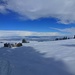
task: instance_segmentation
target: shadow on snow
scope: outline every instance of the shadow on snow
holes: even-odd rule
[[[64,44],[61,46],[73,47],[75,47],[75,44]]]
[[[12,72],[11,70],[11,75],[73,75],[66,70],[68,70],[66,66],[63,62],[64,61],[59,60],[59,62],[57,59],[57,61],[53,58],[46,58],[42,56],[45,54],[37,52],[34,48],[30,47],[21,47],[19,48],[12,49],[6,48],[1,48],[0,51],[0,57],[4,60],[8,60],[11,64],[11,66],[12,70],[11,68]],[[1,75],[10,75],[10,73],[5,72],[6,74],[0,74]],[[0,64],[0,70],[2,70],[1,67],[2,67]],[[10,68],[6,68],[6,69],[10,69]],[[6,70],[8,71],[10,70]]]

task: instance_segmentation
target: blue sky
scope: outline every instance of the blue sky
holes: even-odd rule
[[[59,9],[59,7],[57,8],[57,7],[55,8],[50,6],[50,5],[46,5],[45,2],[42,3],[40,3],[40,1],[39,2],[36,0],[37,1],[37,3],[34,0],[31,1],[31,3],[29,2],[29,0],[27,1],[27,0],[22,0],[22,2],[20,2],[20,0],[13,0],[13,2],[11,0],[2,0],[0,1],[0,31],[2,33],[2,32],[6,32],[7,31],[7,35],[9,35],[9,33],[8,32],[12,31],[12,33],[14,33],[14,35],[16,35],[15,33],[16,33],[17,30],[19,32],[19,31],[23,31],[24,34],[26,34],[28,32],[29,33],[29,32],[32,33],[30,35],[45,35],[48,36],[49,35],[49,36],[52,36],[52,35],[54,36],[54,35],[56,36],[56,35],[68,35],[68,34],[71,35],[71,34],[74,35],[74,32],[75,32],[75,18],[74,17],[75,14],[73,13],[74,11],[72,12],[68,10],[66,10],[63,8],[63,10],[60,10],[62,7],[60,7],[60,9]],[[59,1],[59,0],[57,0],[57,3],[55,5],[57,5],[57,4],[60,5],[62,3],[62,0]],[[72,6],[69,6],[69,5],[65,6],[66,9],[68,9],[68,8],[71,9]],[[51,2],[53,3],[51,0],[44,0],[44,1],[46,1],[46,3]],[[69,2],[69,4],[71,4],[72,5],[72,3],[74,0],[72,0],[72,2]],[[29,3],[25,5],[26,2]],[[58,9],[60,10],[58,13]],[[43,0],[41,0],[41,2],[43,1]],[[41,5],[39,6],[39,4]],[[62,11],[61,13],[60,11]],[[66,14],[65,12],[67,12]],[[19,1],[17,2],[17,1]],[[35,4],[37,4],[35,5]],[[14,6],[16,6],[14,7]],[[46,6],[44,7],[44,6]],[[65,16],[67,16],[65,17]],[[54,1],[54,0],[53,0]],[[50,4],[50,3],[49,3]],[[70,7],[70,8],[69,8]],[[56,9],[57,9],[57,10]],[[59,12],[60,12],[60,13]],[[21,33],[20,33],[21,34]],[[5,35],[5,34],[4,34]],[[23,34],[22,34],[23,35]]]
[[[0,30],[20,30],[31,31],[44,32],[48,32],[53,31],[51,32],[57,31],[51,28],[62,28],[60,29],[64,28],[71,27],[70,25],[65,25],[58,23],[57,24],[57,20],[53,18],[42,18],[35,20],[25,20],[19,19],[17,14],[15,13],[10,12],[12,13],[8,14],[0,14]]]

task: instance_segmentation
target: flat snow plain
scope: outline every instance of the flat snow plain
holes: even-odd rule
[[[56,41],[40,42],[32,41],[29,43],[23,44],[23,46],[18,48],[5,48],[3,47],[3,43],[0,43],[0,75],[75,75],[75,39],[70,39],[68,40]],[[13,42],[20,42],[18,41],[10,41]],[[5,40],[4,42],[6,42]]]

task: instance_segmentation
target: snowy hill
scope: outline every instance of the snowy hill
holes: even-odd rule
[[[40,42],[32,41],[29,43],[23,44],[23,46],[18,48],[5,48],[1,47],[3,46],[3,43],[0,43],[0,48],[1,46],[0,51],[0,75],[10,75],[10,71],[11,73],[11,75],[75,75],[75,40],[73,39],[69,40],[55,41]]]

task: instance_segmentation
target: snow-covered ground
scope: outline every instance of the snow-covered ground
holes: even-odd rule
[[[3,43],[0,43],[0,48],[1,46],[0,51],[0,75],[75,75],[75,40],[73,39],[69,40],[54,41],[40,42],[32,41],[29,43],[23,44],[23,46],[18,48],[6,48],[2,47],[3,45]],[[19,41],[14,41],[14,43],[17,42]],[[4,42],[6,42],[5,40]]]

